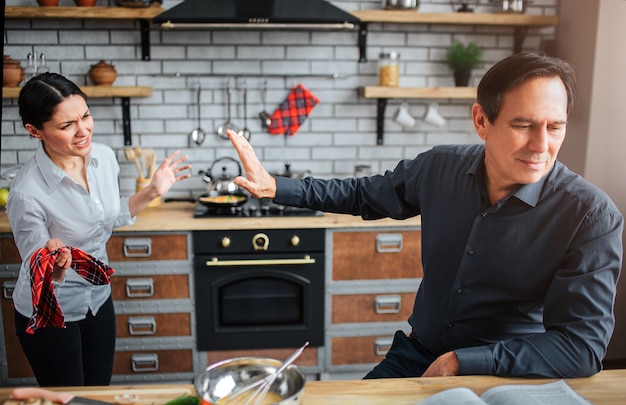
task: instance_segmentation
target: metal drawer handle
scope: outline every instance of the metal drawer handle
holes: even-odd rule
[[[154,280],[151,278],[135,278],[126,280],[126,294],[129,298],[144,297],[150,297],[154,295]]]
[[[14,281],[6,281],[4,282],[3,283],[3,298],[8,299],[12,299],[12,296],[15,288],[16,282]]]
[[[402,251],[403,245],[403,235],[400,233],[388,233],[384,234],[380,234],[376,235],[376,251],[379,253],[393,253]]]
[[[387,353],[391,346],[393,341],[393,338],[376,338],[374,344],[374,351],[376,355],[381,356],[385,355]]]
[[[246,260],[225,260],[221,261],[215,257],[205,263],[207,267],[239,266],[256,266],[279,265],[289,265],[312,264],[316,262],[314,259],[307,255],[306,255],[301,259],[262,259],[254,260],[256,259]]]
[[[123,248],[125,257],[133,258],[140,257],[151,257],[151,250],[152,242],[151,238],[129,238],[124,240]]]
[[[158,354],[133,354],[131,357],[131,364],[133,372],[140,372],[157,371],[159,367]]]
[[[128,320],[129,331],[130,335],[154,335],[156,332],[156,321],[154,317],[150,316],[143,317],[130,317]]]
[[[374,303],[374,309],[375,313],[380,314],[395,314],[400,312],[401,308],[401,299],[400,295],[383,295],[375,297]]]

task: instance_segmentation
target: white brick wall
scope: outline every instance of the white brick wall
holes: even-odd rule
[[[193,165],[193,179],[177,185],[170,195],[196,195],[207,187],[196,172],[207,169],[220,156],[236,156],[228,141],[212,134],[226,120],[225,82],[240,85],[245,76],[248,89],[248,124],[257,153],[270,171],[282,171],[283,163],[290,162],[296,171],[309,169],[315,175],[322,177],[351,175],[356,164],[370,164],[374,173],[393,168],[399,159],[412,157],[436,144],[478,142],[469,119],[471,101],[440,101],[440,111],[447,120],[446,128],[435,128],[419,120],[415,128],[405,131],[390,119],[403,100],[390,100],[386,112],[384,145],[376,146],[376,101],[359,98],[358,87],[377,84],[377,56],[381,47],[401,53],[401,87],[452,86],[452,74],[443,61],[446,47],[455,39],[476,40],[485,50],[485,66],[474,73],[474,85],[491,64],[512,52],[513,29],[506,27],[469,27],[390,24],[369,24],[367,63],[358,63],[357,32],[295,31],[236,31],[182,30],[162,31],[154,24],[151,31],[151,61],[142,61],[139,26],[136,21],[95,20],[5,20],[4,54],[25,61],[28,52],[45,53],[49,67],[82,85],[90,84],[87,75],[90,66],[102,59],[115,65],[118,75],[115,85],[150,86],[155,90],[151,97],[131,99],[133,144],[156,149],[159,161],[177,148],[188,154]],[[302,83],[322,100],[295,136],[289,137],[271,135],[263,132],[257,116],[262,109],[261,89],[264,79],[269,83],[267,110],[271,113],[287,95],[291,86]],[[123,148],[122,111],[119,99],[91,99],[90,104],[96,123],[94,139],[116,148],[122,169],[120,183],[125,194],[134,191],[135,167],[124,158]],[[1,134],[0,171],[24,163],[33,153],[37,143],[27,136],[18,117],[16,99],[3,99]],[[210,133],[202,147],[188,147],[188,135],[196,126],[196,88],[202,83],[202,127]],[[530,29],[523,48],[531,50],[541,48],[544,40],[554,40],[554,28]],[[380,8],[380,0],[335,0],[334,4],[346,10]],[[535,0],[527,13],[553,15],[557,13],[558,0]],[[421,0],[420,12],[451,12],[451,5],[448,0]],[[241,91],[233,91],[233,120],[243,127]],[[429,100],[409,100],[411,114],[418,118],[424,115]],[[7,0],[8,5],[34,5],[36,0]],[[488,0],[482,0],[477,12],[492,12]],[[98,0],[98,6],[114,5],[114,0]],[[164,0],[164,7],[169,8],[180,1]],[[72,6],[72,0],[61,0],[61,6]]]

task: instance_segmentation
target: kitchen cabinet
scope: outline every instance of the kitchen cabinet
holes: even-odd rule
[[[187,233],[154,232],[146,233],[114,233],[107,245],[110,264],[117,271],[112,278],[112,295],[116,310],[117,334],[113,383],[172,380],[191,380],[198,372],[195,350],[191,280],[191,256],[189,252],[189,238]]]
[[[402,227],[400,228],[344,229],[329,230],[332,255],[328,259],[326,298],[327,308],[325,369],[331,379],[346,374],[354,378],[360,378],[381,360],[390,346],[396,329],[408,330],[407,320],[411,313],[415,296],[422,277],[421,258],[421,232],[419,227]]]

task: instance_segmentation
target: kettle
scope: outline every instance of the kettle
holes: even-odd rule
[[[208,189],[210,195],[218,194],[222,195],[227,194],[242,194],[241,188],[235,184],[233,180],[237,176],[241,176],[242,172],[241,164],[233,158],[229,157],[222,157],[213,162],[208,172],[200,171],[199,174],[203,174],[203,180],[209,184]],[[231,175],[228,171],[226,166],[222,166],[221,174],[214,173],[215,167],[218,162],[222,162],[225,161],[231,161],[237,164],[238,172],[236,176]]]

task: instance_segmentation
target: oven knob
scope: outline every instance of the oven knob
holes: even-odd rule
[[[226,236],[222,238],[221,243],[222,247],[226,248],[230,247],[231,243],[231,239],[228,237]]]
[[[254,235],[252,239],[253,249],[259,251],[257,250],[265,251],[268,249],[269,243],[269,238],[266,234],[262,233],[257,233],[259,234]]]
[[[294,246],[299,246],[300,242],[300,238],[296,235],[293,235],[290,240],[293,247]]]

